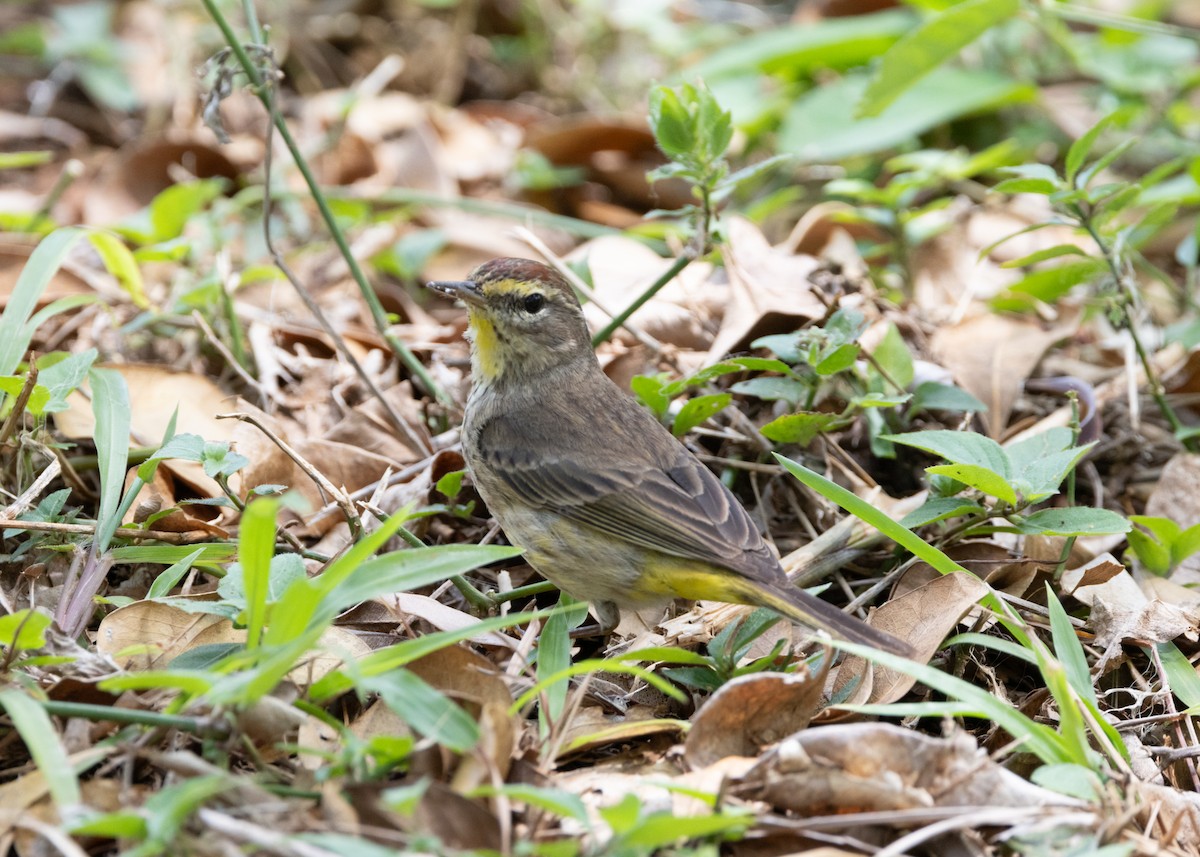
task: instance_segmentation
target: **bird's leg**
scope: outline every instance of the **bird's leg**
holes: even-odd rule
[[[598,601],[591,604],[591,612],[597,617],[597,624],[582,626],[573,630],[570,635],[572,639],[591,637],[608,637],[616,628],[620,621],[620,610],[614,602],[608,601]]]

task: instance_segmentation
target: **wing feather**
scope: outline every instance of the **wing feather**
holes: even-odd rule
[[[639,436],[641,447],[626,454],[611,454],[600,468],[585,462],[584,452],[571,442],[576,435],[566,429],[535,438],[508,418],[499,415],[483,427],[479,447],[487,452],[492,471],[526,504],[560,514],[619,539],[679,557],[714,563],[757,580],[774,580],[783,575],[750,516],[714,474],[655,422]]]

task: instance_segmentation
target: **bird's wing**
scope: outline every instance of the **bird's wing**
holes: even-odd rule
[[[479,447],[487,451],[490,467],[523,502],[586,524],[619,539],[675,556],[715,563],[757,578],[779,567],[746,511],[714,475],[655,422],[638,439],[636,449],[606,450],[601,466],[587,464],[570,431],[556,431],[552,436],[531,438],[528,429],[500,416],[484,426]]]

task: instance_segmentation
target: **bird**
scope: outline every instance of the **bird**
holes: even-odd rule
[[[835,638],[909,656],[912,647],[793,585],[748,512],[721,480],[647,410],[606,376],[597,360],[579,300],[567,280],[549,266],[528,259],[498,258],[480,265],[461,281],[431,281],[427,287],[467,305],[472,377],[462,427],[463,455],[474,485],[510,541],[525,550],[525,558],[536,571],[576,599],[591,602],[602,629],[615,629],[621,608],[639,609],[679,598],[766,607],[809,628],[823,630]]]

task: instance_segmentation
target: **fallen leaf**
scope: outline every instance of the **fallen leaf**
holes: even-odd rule
[[[766,672],[735,677],[720,687],[704,704],[694,717],[685,742],[685,758],[692,767],[703,767],[727,756],[756,756],[764,748],[806,727],[820,706],[824,680],[815,679],[803,665],[797,672],[789,674]]]
[[[990,313],[971,318],[955,325],[942,327],[935,332],[930,344],[940,363],[951,371],[958,384],[987,405],[986,423],[989,435],[997,439],[1004,433],[1013,406],[1025,382],[1049,347],[1069,334],[1068,328],[1061,327],[1045,330],[1037,323]]]

